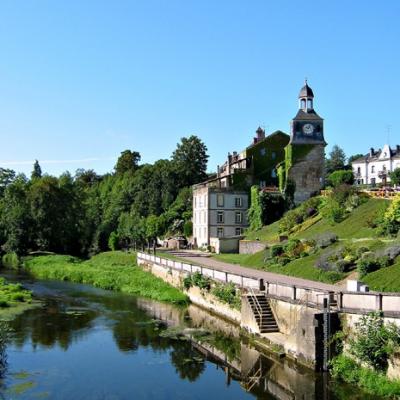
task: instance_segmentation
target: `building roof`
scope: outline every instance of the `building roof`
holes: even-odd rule
[[[381,158],[381,157],[383,150],[381,149],[376,150],[372,148],[371,147],[370,152],[365,155],[364,156],[352,161],[352,163],[361,163],[366,162],[383,161],[389,159],[389,158],[400,159],[400,145],[398,145],[394,148],[390,148],[390,155],[386,158]]]
[[[301,98],[307,97],[308,98],[314,98],[314,95],[312,90],[308,85],[306,79],[305,84],[301,89],[298,97]]]
[[[314,110],[310,110],[307,112],[306,112],[301,109],[299,109],[296,115],[293,119],[294,120],[323,120]]]

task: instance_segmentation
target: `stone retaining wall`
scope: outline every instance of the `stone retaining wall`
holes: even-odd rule
[[[266,249],[267,244],[264,242],[258,241],[240,240],[239,243],[239,253],[242,254],[253,254],[261,251]]]

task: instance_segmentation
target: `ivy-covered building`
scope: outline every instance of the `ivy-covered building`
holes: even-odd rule
[[[258,185],[261,190],[278,193],[291,198],[295,204],[301,203],[320,190],[324,183],[324,149],[326,145],[323,133],[323,120],[314,109],[314,95],[312,90],[306,82],[299,94],[299,110],[290,125],[290,135],[278,130],[266,136],[263,128],[258,128],[252,142],[247,148],[240,152],[229,153],[225,162],[217,168],[217,173],[211,179],[193,187],[194,205],[206,192],[206,198],[211,199],[213,195],[222,192],[235,199],[239,196],[244,199],[237,211],[235,207],[225,210],[220,207],[217,211],[220,217],[215,219],[209,205],[205,203],[200,218],[200,210],[194,210],[193,228],[195,242],[208,245],[213,231],[217,232],[219,237],[232,236],[232,232],[240,233],[247,225],[247,218],[243,217],[234,228],[225,225],[227,220],[222,214],[238,213],[243,211],[243,204],[248,204],[250,186]],[[196,235],[201,232],[201,239]]]

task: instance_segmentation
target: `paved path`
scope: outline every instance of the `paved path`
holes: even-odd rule
[[[243,267],[237,264],[233,264],[219,261],[213,258],[205,256],[200,253],[178,251],[180,252],[170,252],[178,257],[186,260],[191,263],[213,268],[220,271],[233,273],[251,278],[263,279],[267,282],[275,282],[289,285],[302,286],[324,291],[338,291],[342,289],[339,285],[327,284],[320,282],[274,273]]]

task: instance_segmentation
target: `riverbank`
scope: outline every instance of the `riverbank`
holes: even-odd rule
[[[40,303],[32,299],[32,295],[31,291],[24,289],[22,285],[18,283],[11,283],[7,282],[4,278],[0,278],[0,320],[4,320],[8,321],[13,319],[17,315],[25,311],[30,308],[35,307]]]
[[[76,283],[90,284],[96,287],[150,298],[155,300],[168,302],[176,304],[186,304],[188,301],[188,297],[177,289],[169,285],[162,280],[143,270],[137,266],[135,254],[116,251],[117,252],[108,252],[99,254],[86,261],[70,256],[60,255],[50,255],[24,258],[23,267],[35,277],[42,279],[50,279],[68,281]]]

